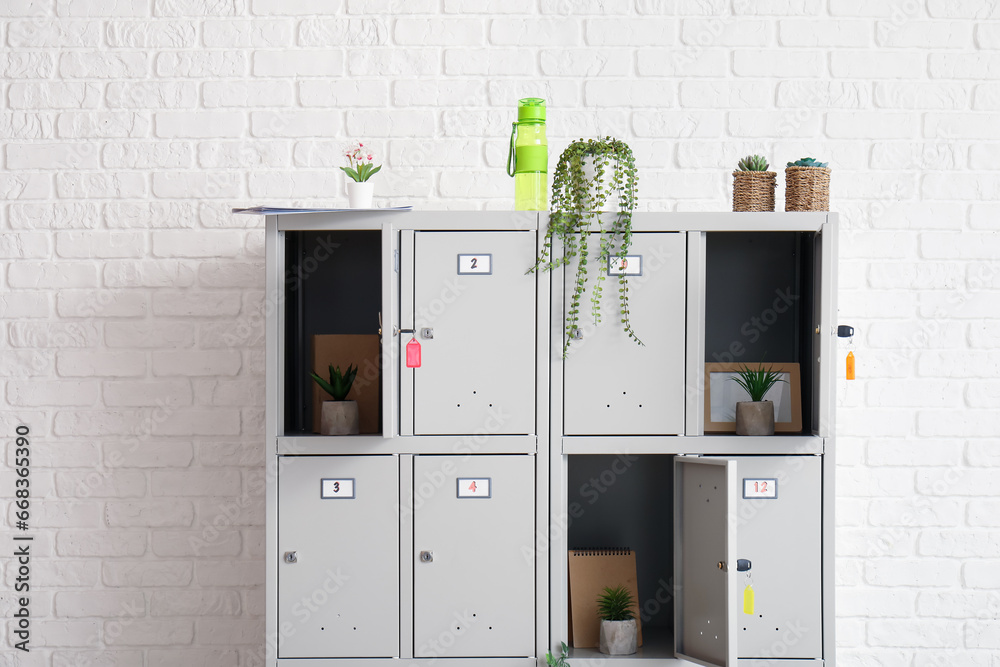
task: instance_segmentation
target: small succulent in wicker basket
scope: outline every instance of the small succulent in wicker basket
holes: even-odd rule
[[[745,157],[738,162],[737,170],[733,172],[734,181],[733,190],[733,210],[737,212],[766,211],[774,211],[774,194],[776,183],[776,172],[768,171],[769,165],[766,159],[758,154]]]
[[[828,163],[818,161],[811,157],[805,157],[793,162],[788,162],[786,168],[785,211],[829,211],[829,188],[831,171],[828,167]]]

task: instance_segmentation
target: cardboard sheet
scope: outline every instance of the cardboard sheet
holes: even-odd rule
[[[634,599],[633,610],[637,624],[638,646],[642,646],[642,634],[637,583],[636,556],[631,549],[569,550],[569,645],[579,648],[599,648],[600,621],[597,614],[597,599],[605,587],[623,586],[630,591]]]
[[[380,336],[373,335],[314,335],[312,342],[313,351],[312,370],[325,379],[329,379],[329,367],[331,363],[343,372],[352,364],[360,368],[347,400],[355,400],[358,404],[361,434],[375,434],[380,432],[380,374],[379,370],[380,356]],[[321,402],[333,399],[310,378],[313,392],[313,432],[320,433]]]

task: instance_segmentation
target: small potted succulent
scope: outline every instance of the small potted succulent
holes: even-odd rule
[[[568,647],[565,642],[561,642],[561,655],[558,657],[553,656],[552,651],[547,651],[545,658],[547,667],[570,667],[570,663],[568,661]]]
[[[329,369],[330,379],[328,381],[313,372],[311,376],[321,389],[331,396],[333,400],[327,400],[322,402],[321,425],[320,431],[322,435],[343,435],[358,434],[360,425],[357,402],[346,400],[358,371],[357,367],[350,364],[346,372],[342,374],[339,368],[330,364]]]
[[[737,212],[774,211],[775,200],[774,195],[776,184],[776,173],[768,170],[769,164],[763,156],[757,155],[745,156],[738,163],[737,170],[733,172],[733,211]]]
[[[809,156],[786,164],[785,211],[829,211],[829,189],[831,172],[827,163],[817,161]]]
[[[346,167],[339,167],[348,176],[347,189],[350,208],[372,208],[373,192],[374,184],[368,180],[381,170],[381,165],[374,165],[374,155],[369,148],[365,148],[363,143],[358,142],[357,146],[345,150],[345,156],[350,164]]]
[[[736,435],[762,436],[774,434],[774,403],[764,398],[770,389],[778,382],[787,382],[781,378],[781,373],[770,368],[764,368],[762,363],[755,368],[751,368],[746,365],[741,365],[736,376],[731,379],[744,389],[750,397],[750,401],[741,401],[736,403]]]
[[[600,631],[600,652],[609,655],[627,655],[634,654],[637,650],[637,624],[635,618],[634,606],[635,602],[631,593],[623,586],[612,587],[605,587],[598,597],[598,615],[601,620]]]

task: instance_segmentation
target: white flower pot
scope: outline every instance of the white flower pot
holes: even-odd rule
[[[322,435],[350,435],[359,433],[359,414],[357,401],[324,401],[322,405],[321,420],[321,427],[320,431]]]
[[[358,182],[351,180],[347,180],[346,183],[350,208],[372,208],[374,183],[371,181]]]
[[[599,646],[601,653],[609,655],[629,655],[637,652],[637,625],[635,619],[625,621],[613,621],[601,620]]]

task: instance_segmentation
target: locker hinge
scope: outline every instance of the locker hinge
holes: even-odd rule
[[[399,273],[400,269],[400,251],[397,249],[393,249],[393,264],[395,273]]]

